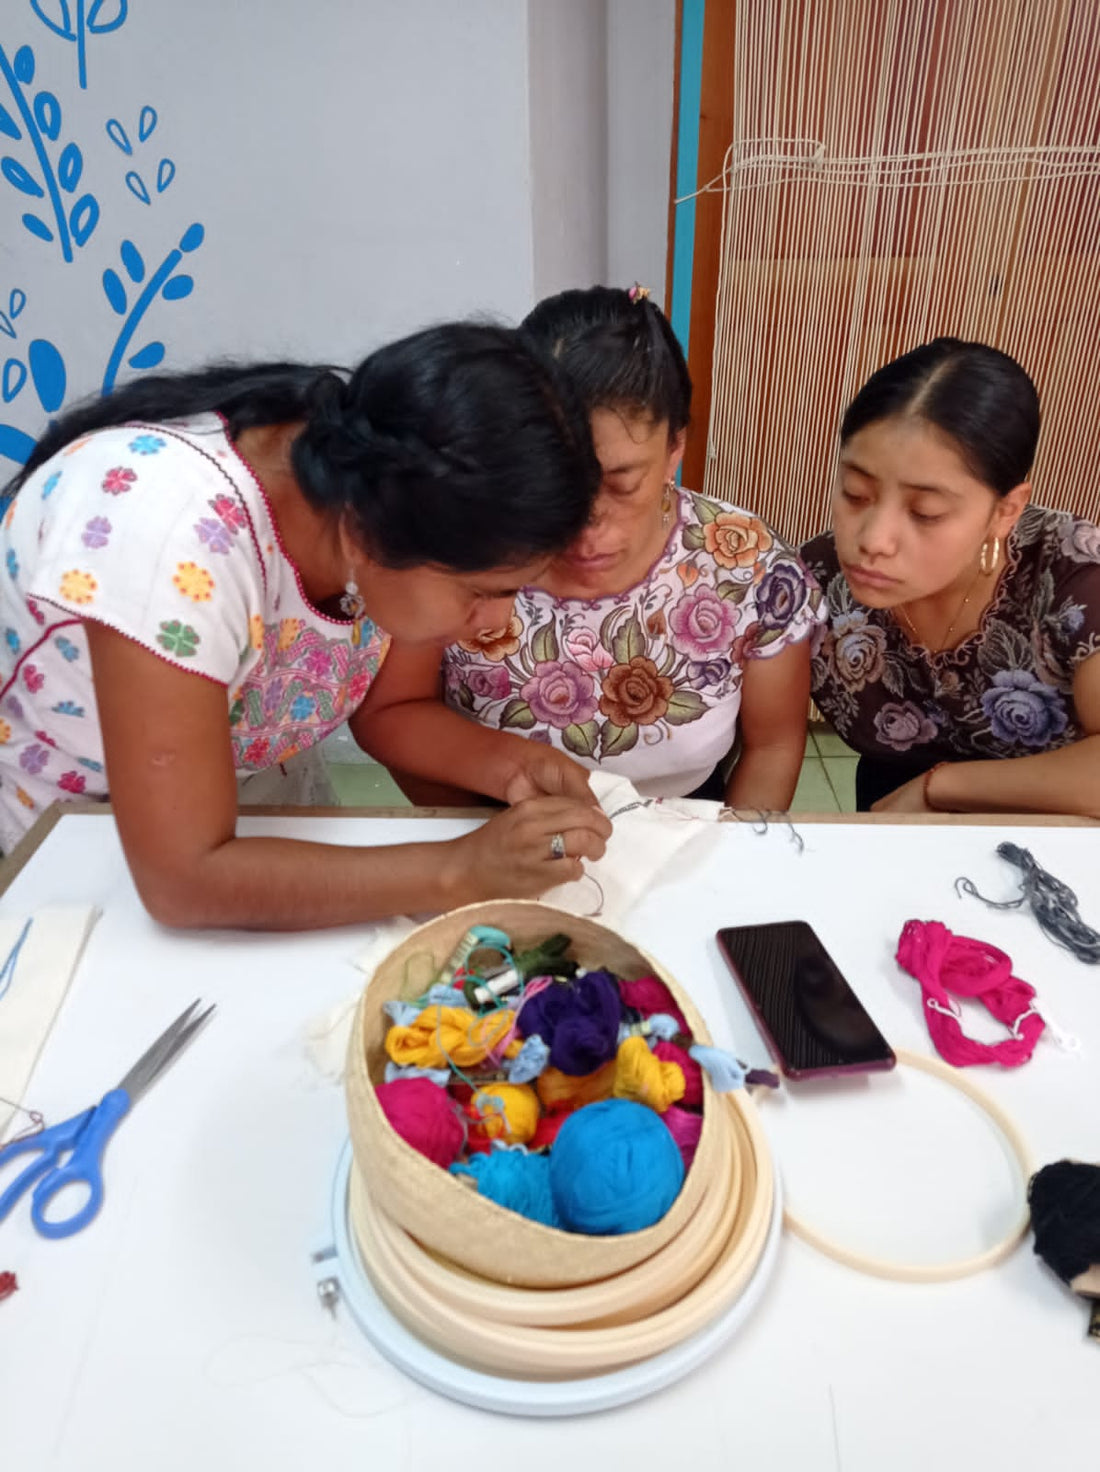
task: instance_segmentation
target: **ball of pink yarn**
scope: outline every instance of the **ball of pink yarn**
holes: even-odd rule
[[[687,1108],[701,1108],[703,1101],[703,1082],[701,1066],[691,1058],[686,1050],[677,1045],[660,1039],[652,1048],[656,1057],[665,1062],[673,1062],[679,1065],[683,1072],[685,1083],[685,1091],[679,1103]]]
[[[427,1078],[399,1079],[377,1086],[376,1092],[379,1103],[390,1125],[405,1142],[439,1166],[447,1169],[457,1158],[465,1144],[466,1132],[449,1094],[441,1087]]]
[[[689,1032],[686,1021],[668,987],[656,977],[649,976],[630,981],[619,980],[619,991],[625,1005],[639,1012],[644,1018],[657,1013],[663,1013],[674,1016],[682,1032]]]
[[[703,1118],[702,1114],[690,1112],[673,1104],[661,1116],[679,1147],[684,1163],[685,1171],[691,1168],[701,1133]]]

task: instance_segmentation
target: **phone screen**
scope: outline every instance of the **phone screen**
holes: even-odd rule
[[[892,1068],[896,1061],[893,1052],[808,923],[795,921],[724,929],[718,932],[718,943],[744,995],[751,1006],[784,1073],[795,1078],[815,1074]]]

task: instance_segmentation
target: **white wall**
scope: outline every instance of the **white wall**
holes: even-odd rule
[[[535,299],[572,287],[582,287],[606,281],[608,218],[607,205],[607,0],[529,0],[529,77],[533,237],[533,282]]]
[[[44,88],[56,96],[63,114],[59,137],[43,144],[55,172],[62,147],[74,141],[83,154],[83,174],[69,206],[87,190],[99,201],[100,222],[70,262],[20,223],[26,210],[57,226],[49,199],[33,199],[0,176],[0,361],[11,360],[7,388],[15,388],[33,338],[54,343],[67,369],[68,400],[99,389],[113,348],[154,272],[195,221],[205,228],[204,242],[176,264],[195,287],[174,301],[156,295],[134,330],[122,362],[153,341],[165,344],[164,368],[177,368],[218,356],[284,355],[350,363],[384,340],[432,320],[482,311],[516,321],[546,292],[603,280],[663,285],[675,0],[316,0],[297,5],[251,0],[136,0],[119,30],[87,37],[87,87],[78,85],[76,46],[49,32],[27,3],[0,5],[0,42],[10,62],[28,44],[37,64],[26,105]],[[4,424],[34,435],[47,417],[30,377],[0,410],[0,452]],[[0,152],[34,173],[39,166],[9,86],[0,78],[0,100],[25,136],[16,141],[0,132]],[[122,241],[131,240],[144,259],[144,279],[134,284],[119,261]],[[113,311],[102,286],[104,271],[114,270],[127,295],[122,316]],[[126,156],[105,131],[110,120],[124,129],[133,152]],[[175,164],[173,181],[158,194],[156,172],[163,158]],[[147,106],[156,110],[156,127],[141,143],[138,120]],[[6,331],[12,292],[26,293],[26,306]],[[141,176],[149,204],[126,187],[127,171]],[[100,19],[117,14],[118,0],[105,0]],[[14,466],[0,454],[0,483]]]
[[[597,283],[629,285],[636,279],[648,284],[659,302],[664,294],[675,55],[675,0],[529,0],[529,32],[534,284],[536,298],[569,287]]]
[[[151,272],[194,220],[205,226],[205,242],[186,259],[196,287],[186,299],[155,302],[130,346],[131,354],[152,338],[166,343],[165,367],[178,367],[216,355],[282,355],[350,362],[383,340],[434,319],[482,310],[517,319],[532,301],[532,222],[528,130],[526,5],[508,0],[316,0],[298,5],[242,0],[141,0],[116,32],[88,37],[88,89],[78,87],[76,47],[49,33],[26,4],[2,6],[0,40],[10,60],[28,42],[38,63],[32,94],[45,84],[60,100],[64,123],[51,157],[73,139],[85,154],[84,179],[101,204],[100,224],[71,264],[19,224],[24,209],[40,206],[0,177],[0,311],[15,288],[28,296],[14,342],[0,334],[0,354],[23,358],[33,336],[52,340],[66,361],[71,395],[96,390],[121,322],[106,300],[100,280],[127,237],[138,246]],[[45,418],[29,381],[0,417],[33,433]],[[104,132],[108,118],[122,122],[135,152],[127,158]],[[0,135],[0,151],[34,166],[33,148]],[[147,103],[157,110],[157,129],[138,145],[138,117]],[[128,168],[140,172],[153,202],[145,205],[124,185]],[[177,165],[172,184],[158,196],[154,177],[162,156]],[[0,104],[18,116],[9,87],[0,79]]]
[[[663,304],[667,248],[668,206],[675,56],[676,0],[607,0],[607,100],[608,122],[607,213],[608,219],[607,280],[627,286],[637,279],[651,288],[655,299]]]

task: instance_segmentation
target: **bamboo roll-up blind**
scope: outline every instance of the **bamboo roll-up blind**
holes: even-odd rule
[[[1037,500],[1100,518],[1100,4],[1085,0],[737,0],[733,79],[734,134],[721,180],[725,196],[705,490],[752,507],[795,542],[826,527],[836,461],[836,432],[844,407],[871,371],[902,351],[942,333],[986,341],[1015,355],[1035,378],[1043,406],[1043,426],[1034,483]]]

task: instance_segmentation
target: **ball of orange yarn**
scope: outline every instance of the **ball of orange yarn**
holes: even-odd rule
[[[469,1107],[472,1137],[486,1140],[499,1140],[508,1144],[526,1144],[534,1134],[539,1121],[540,1112],[538,1097],[530,1085],[499,1083],[480,1088],[474,1095]]]
[[[685,1087],[683,1095],[677,1102],[687,1108],[701,1108],[703,1104],[703,1078],[701,1066],[692,1059],[686,1050],[675,1044],[661,1040],[656,1043],[653,1050],[655,1056],[664,1062],[678,1064],[683,1074]]]
[[[643,1037],[633,1036],[626,1039],[620,1044],[616,1057],[616,1071],[613,1091],[614,1097],[626,1099],[645,1105],[661,1114],[683,1097],[685,1090],[684,1072],[676,1062],[664,1061],[654,1054]]]
[[[438,1165],[447,1168],[457,1159],[465,1144],[466,1132],[453,1102],[445,1090],[428,1079],[415,1078],[397,1080],[379,1085],[376,1090],[378,1102],[390,1125],[405,1142]]]
[[[614,1088],[617,1064],[614,1058],[592,1073],[580,1076],[568,1075],[551,1066],[544,1069],[536,1081],[537,1097],[547,1112],[568,1111],[610,1098]]]

